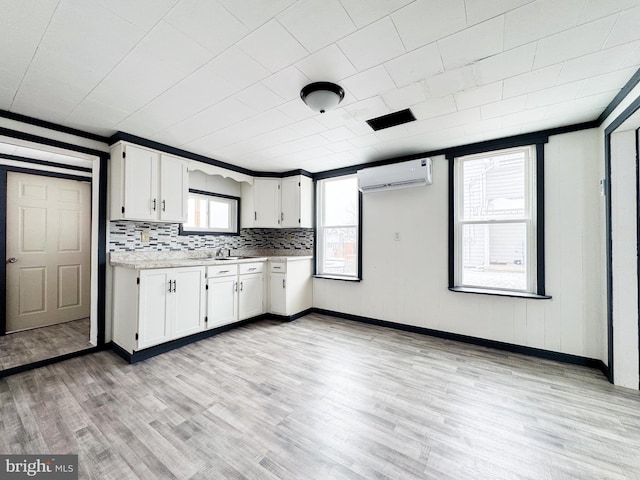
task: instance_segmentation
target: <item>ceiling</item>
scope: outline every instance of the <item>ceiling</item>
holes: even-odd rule
[[[0,108],[106,136],[122,131],[258,171],[283,171],[300,168],[313,172],[593,120],[598,117],[640,65],[640,0],[169,0],[0,0]],[[300,88],[314,80],[340,83],[347,93],[339,108],[324,114],[315,114],[299,99]],[[410,107],[418,121],[374,132],[365,120]]]

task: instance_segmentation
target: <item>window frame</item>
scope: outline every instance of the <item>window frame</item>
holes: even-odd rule
[[[319,278],[346,281],[354,281],[358,282],[362,280],[362,240],[363,196],[361,191],[357,190],[357,225],[333,225],[327,226],[323,225],[323,191],[322,182],[335,180],[350,177],[357,178],[357,173],[336,175],[315,179],[314,183],[315,195],[315,240],[314,244],[315,254],[315,271],[314,278]],[[357,263],[355,275],[345,275],[341,274],[321,273],[320,268],[324,259],[324,250],[321,248],[324,230],[328,228],[353,228],[354,226],[356,230],[357,248],[357,254],[356,259]]]
[[[230,231],[224,230],[226,231],[207,229],[199,229],[185,228],[184,224],[179,224],[179,235],[220,235],[235,236],[240,235],[240,218],[241,198],[234,196],[216,193],[190,188],[188,195],[194,194],[199,196],[220,198],[235,201],[236,205],[235,204],[236,211],[234,216],[235,218],[235,229]]]
[[[544,145],[548,139],[542,141],[510,144],[496,144],[490,141],[473,150],[463,148],[450,151],[446,157],[449,162],[449,290],[456,292],[497,295],[538,299],[549,299],[545,292],[545,257],[544,234]],[[462,163],[455,160],[462,158],[468,159],[482,157],[492,153],[497,154],[526,149],[530,147],[534,157],[525,176],[526,202],[530,202],[529,208],[530,212],[529,224],[527,230],[527,254],[528,262],[535,261],[535,265],[528,270],[527,290],[516,290],[474,286],[461,284],[462,263],[461,236],[462,224],[473,224],[523,223],[522,221],[513,219],[498,222],[484,221],[458,221],[459,200],[457,194],[461,188],[462,177],[457,170]]]

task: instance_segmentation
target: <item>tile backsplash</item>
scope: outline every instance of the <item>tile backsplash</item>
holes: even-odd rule
[[[126,221],[111,221],[109,225],[109,251],[119,252],[132,251],[169,251],[211,249],[221,248],[235,250],[280,250],[295,251],[301,253],[312,254],[314,245],[314,229],[301,228],[287,229],[241,229],[240,235],[179,235],[179,224],[153,223]],[[144,231],[149,231],[149,243],[142,243],[140,234]]]

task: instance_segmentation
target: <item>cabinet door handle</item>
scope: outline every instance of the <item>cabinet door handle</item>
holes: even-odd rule
[[[237,292],[238,290],[238,283],[236,282],[234,282],[234,291]]]
[[[166,211],[166,201],[164,200],[162,200],[162,210],[163,212]]]
[[[248,268],[248,271],[252,271],[256,270],[256,267],[251,267],[253,268]]]
[[[218,272],[219,274],[228,273],[229,273],[229,270],[222,270]]]
[[[257,220],[257,211],[254,211],[254,220]]]
[[[168,290],[171,294],[172,290],[172,282],[173,281],[169,280],[169,290]]]
[[[154,197],[153,202],[153,211],[156,211],[157,203],[157,201]]]
[[[283,279],[282,284],[283,282],[283,289],[287,288],[286,287],[286,279]]]
[[[175,293],[177,290],[177,280],[174,280],[173,283],[173,292]]]
[[[240,285],[240,290],[242,293],[243,289],[243,283],[241,280]]]
[[[284,214],[285,213],[281,212],[281,219],[283,222],[284,218]]]

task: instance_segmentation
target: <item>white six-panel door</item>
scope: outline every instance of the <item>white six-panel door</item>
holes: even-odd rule
[[[7,173],[7,190],[6,287],[7,293],[6,316],[8,332],[84,318],[90,316],[90,249],[91,185],[85,182],[12,172]]]

